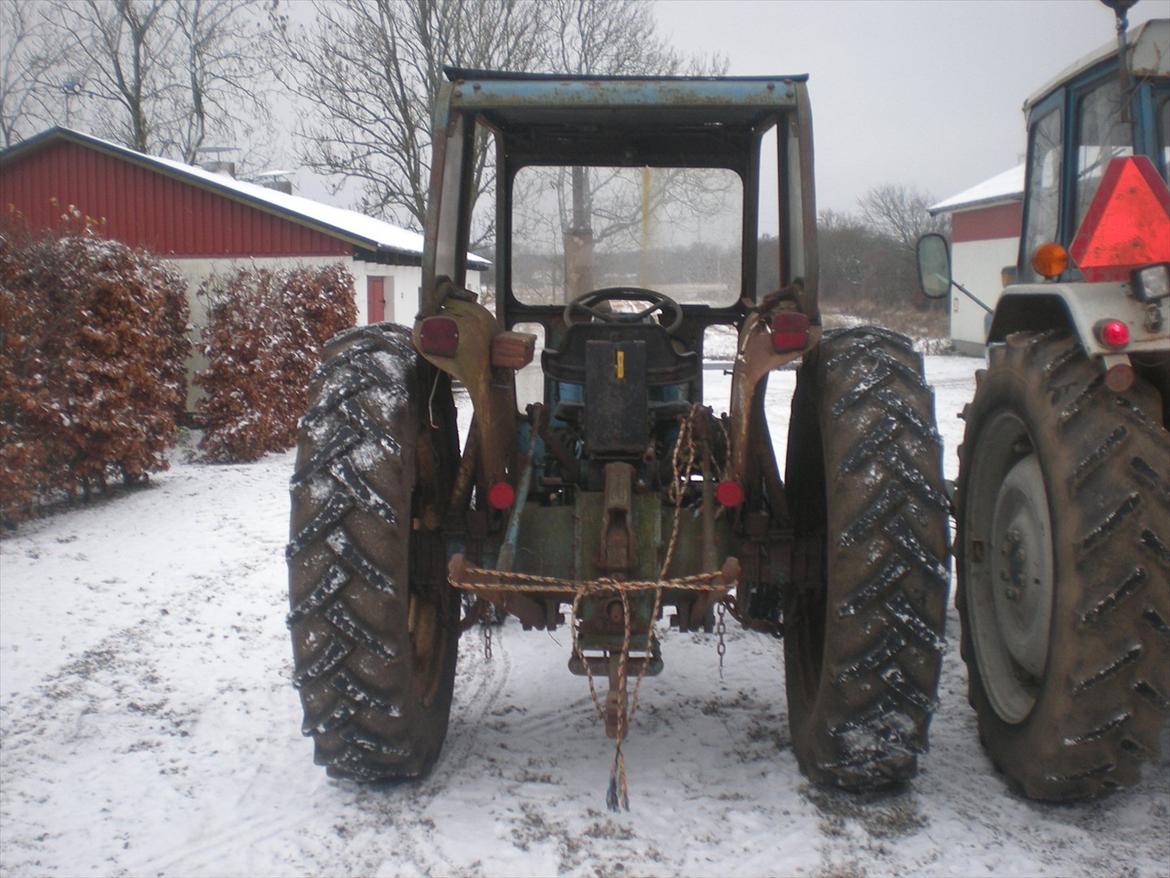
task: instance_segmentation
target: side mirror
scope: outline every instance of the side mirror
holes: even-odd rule
[[[928,233],[918,240],[916,249],[918,276],[921,290],[929,298],[942,298],[949,294],[952,283],[949,249],[946,239],[938,233]]]

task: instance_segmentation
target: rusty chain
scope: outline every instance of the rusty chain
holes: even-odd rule
[[[726,650],[725,636],[726,632],[725,611],[725,602],[719,601],[716,612],[717,616],[716,632],[717,634],[717,645],[716,649],[718,657],[720,681],[723,681],[724,661]]]

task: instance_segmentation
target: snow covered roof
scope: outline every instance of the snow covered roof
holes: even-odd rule
[[[929,207],[928,212],[932,215],[970,208],[987,206],[998,203],[1014,201],[1022,198],[1025,178],[1025,164],[1022,164],[988,179]]]
[[[1130,58],[1131,73],[1136,77],[1170,77],[1170,19],[1156,19],[1147,21],[1129,30],[1126,35]],[[1046,83],[1026,100],[1024,106],[1025,111],[1046,97],[1070,79],[1113,56],[1117,55],[1118,43],[1114,38],[1071,64]]]
[[[341,238],[363,249],[382,253],[421,257],[424,244],[423,235],[355,211],[326,204],[301,196],[293,195],[173,160],[142,153],[116,143],[68,128],[56,127],[45,131],[1,153],[0,164],[51,140],[70,140],[151,168],[167,175],[246,203],[256,208]],[[468,253],[468,267],[480,271],[491,265],[490,261]]]

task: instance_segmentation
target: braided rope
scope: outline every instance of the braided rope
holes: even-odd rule
[[[720,593],[724,602],[738,582],[729,578],[725,569],[665,579],[677,546],[686,485],[694,470],[696,455],[694,424],[704,407],[695,402],[686,416],[679,416],[679,434],[672,452],[672,481],[667,497],[675,505],[670,537],[658,577],[654,580],[621,580],[605,577],[587,581],[462,565],[449,569],[450,586],[470,592],[553,592],[573,595],[570,624],[574,657],[584,666],[592,702],[599,719],[604,721],[606,712],[598,695],[590,663],[585,658],[579,642],[578,621],[581,602],[588,596],[615,592],[622,600],[624,632],[617,673],[618,687],[624,704],[627,687],[627,673],[632,634],[632,625],[629,592],[654,590],[654,602],[648,629],[648,656],[640,663],[628,709],[619,719],[607,798],[610,811],[629,810],[629,792],[623,748],[625,736],[637,712],[640,687],[658,640],[655,628],[664,589]],[[725,437],[725,450],[729,451],[726,428],[716,420]],[[685,461],[679,461],[685,447]],[[467,581],[467,575],[480,581]]]

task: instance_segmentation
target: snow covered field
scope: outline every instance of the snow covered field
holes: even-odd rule
[[[612,747],[594,718],[585,681],[568,674],[569,633],[522,632],[512,621],[495,635],[492,663],[485,663],[478,632],[464,638],[447,749],[432,776],[421,783],[374,788],[330,780],[311,761],[311,743],[299,734],[300,708],[291,685],[284,558],[291,453],[241,467],[183,463],[179,453],[172,469],[143,489],[25,526],[0,542],[0,875],[624,875],[1170,875],[1170,759],[1164,754],[1137,788],[1101,803],[1064,807],[1035,805],[1010,794],[979,748],[957,647],[958,622],[951,610],[941,700],[921,774],[907,792],[867,799],[810,788],[799,773],[788,740],[780,643],[731,626],[724,679],[720,680],[712,637],[665,632],[663,676],[645,681],[627,752],[633,812],[612,816],[603,805]],[[951,478],[962,427],[955,415],[971,394],[975,359],[928,357]],[[793,372],[775,375],[769,402],[774,436],[784,439]],[[708,370],[708,402],[726,406],[727,378]]]

